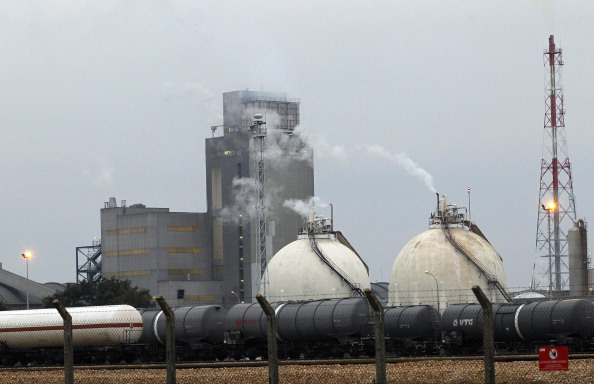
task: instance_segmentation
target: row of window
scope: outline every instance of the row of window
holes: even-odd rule
[[[178,290],[177,291],[177,299],[182,300],[189,301],[210,302],[215,302],[217,298],[213,295],[186,295],[184,289],[180,289]]]
[[[148,227],[134,227],[130,228],[126,228],[110,230],[106,230],[105,233],[108,236],[121,235],[125,235],[142,233],[146,233],[150,230],[149,229]]]
[[[131,271],[122,271],[110,273],[105,276],[109,277],[115,277],[119,278],[122,277],[145,276],[149,275],[152,272],[149,270],[135,270]],[[168,275],[193,275],[200,276],[204,273],[202,269],[168,269]]]
[[[135,249],[131,249],[108,251],[103,254],[107,257],[116,257],[138,255],[142,255],[149,254],[149,248],[139,248]],[[198,254],[202,253],[202,248],[194,247],[168,247],[167,250],[168,253],[177,253],[194,254]]]
[[[238,156],[242,154],[242,151],[239,149],[235,150],[227,150],[216,152],[209,154],[209,157],[212,158],[217,157],[221,157]]]
[[[150,229],[145,226],[143,227],[136,227],[107,230],[105,232],[106,236],[122,235],[126,235],[144,233],[148,233]],[[198,226],[167,226],[167,230],[170,232],[197,232],[202,231],[202,228]]]

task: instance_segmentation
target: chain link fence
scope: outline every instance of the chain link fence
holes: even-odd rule
[[[570,356],[592,352],[594,332],[594,304],[588,299],[525,301],[491,304],[491,322],[484,323],[485,312],[475,298],[473,303],[448,305],[439,311],[432,305],[387,306],[379,302],[369,290],[368,297],[273,303],[261,302],[234,305],[229,310],[216,305],[170,308],[163,302],[161,307],[139,310],[126,306],[85,307],[77,308],[0,312],[0,358],[3,382],[34,383],[207,383],[211,384],[250,383],[487,383],[485,360],[489,355],[485,349],[484,330],[491,328],[494,376],[497,383],[558,383],[573,377],[586,377],[580,382],[594,382],[594,364],[585,364],[586,360],[572,360],[567,371],[541,372],[536,357],[541,346],[567,346]],[[242,366],[226,368],[231,362]],[[314,364],[331,359],[331,364]]]

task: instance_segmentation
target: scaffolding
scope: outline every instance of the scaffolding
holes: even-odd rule
[[[101,239],[93,239],[92,245],[76,247],[77,278],[77,284],[83,280],[92,281],[96,281],[100,280],[102,276],[101,263]]]

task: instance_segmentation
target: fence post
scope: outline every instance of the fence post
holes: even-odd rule
[[[73,359],[73,346],[72,323],[72,317],[58,299],[54,299],[52,303],[59,313],[63,319],[64,327],[64,376],[65,384],[74,384]]]
[[[175,334],[174,330],[175,324],[175,318],[174,313],[168,305],[163,296],[157,296],[155,299],[165,315],[166,319],[166,354],[167,384],[176,384],[176,367],[175,344]]]
[[[475,285],[471,288],[477,298],[483,310],[483,335],[484,355],[485,377],[485,384],[495,384],[494,344],[494,332],[493,327],[494,325],[492,304],[479,286]]]
[[[275,312],[263,295],[257,293],[256,298],[267,317],[267,338],[268,354],[269,376],[269,384],[279,384],[278,361],[277,331],[277,325]]]
[[[386,365],[385,346],[384,323],[384,308],[375,295],[368,287],[364,291],[368,301],[374,311],[374,325],[375,347],[376,377],[375,384],[386,384]]]

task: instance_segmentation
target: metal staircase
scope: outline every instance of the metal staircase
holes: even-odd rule
[[[498,280],[496,276],[490,273],[485,265],[481,263],[478,259],[473,256],[471,252],[458,242],[457,243],[455,236],[452,234],[446,220],[442,224],[442,229],[444,234],[446,238],[454,248],[464,256],[484,275],[487,280],[489,284],[493,284],[500,292],[505,298],[508,302],[512,302],[512,298]],[[480,232],[477,227],[476,229]],[[472,232],[476,233],[475,231]]]
[[[337,273],[346,284],[361,297],[365,297],[365,295],[359,284],[354,282],[348,275],[347,273],[342,270],[331,260],[326,256],[318,245],[316,240],[315,235],[313,228],[308,229],[308,236],[311,248],[318,257],[336,273]]]

